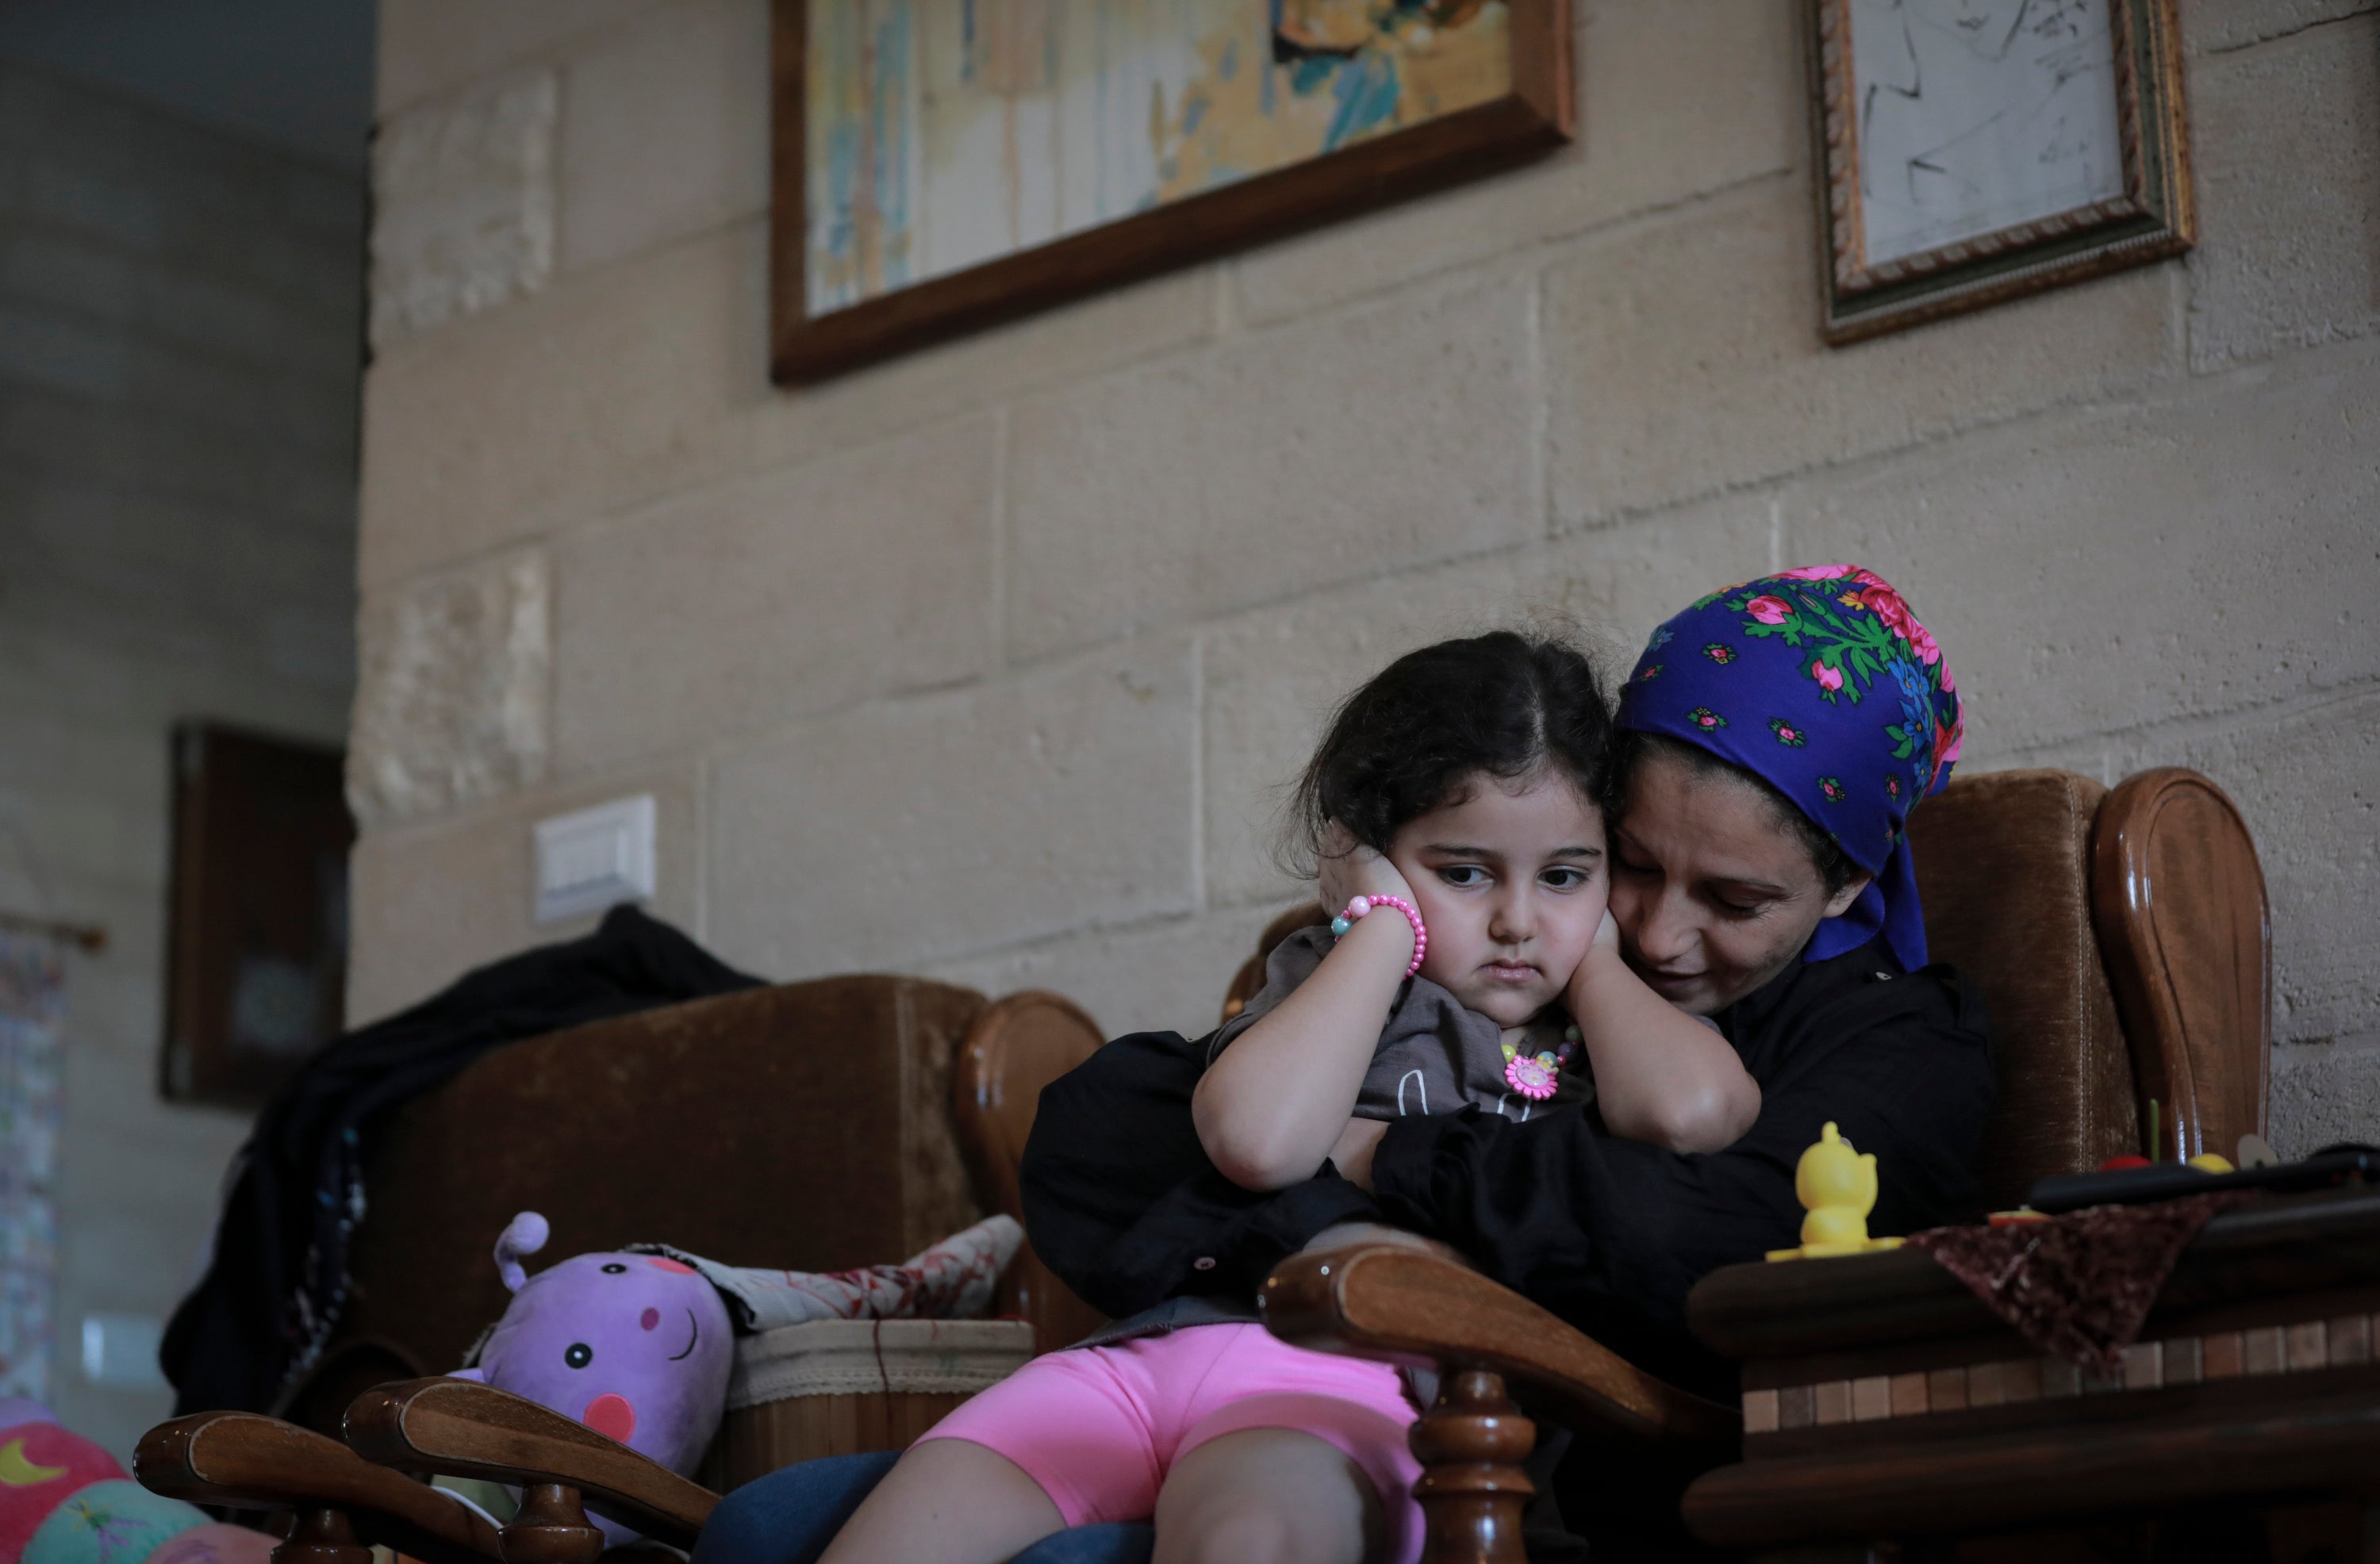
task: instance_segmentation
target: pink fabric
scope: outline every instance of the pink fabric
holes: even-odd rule
[[[1419,1559],[1422,1519],[1410,1491],[1421,1470],[1406,1441],[1416,1414],[1395,1370],[1378,1363],[1306,1351],[1281,1342],[1257,1324],[1223,1324],[1188,1328],[1165,1335],[1045,1354],[956,1409],[922,1438],[957,1438],[982,1445],[1019,1465],[1051,1497],[1068,1526],[1151,1518],[1161,1482],[1181,1456],[1223,1435],[1256,1428],[1288,1429],[1318,1436],[1348,1456],[1370,1478],[1380,1498],[1386,1527],[1385,1558],[1404,1564]]]

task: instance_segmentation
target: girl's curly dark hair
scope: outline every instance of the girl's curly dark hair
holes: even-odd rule
[[[1613,735],[1610,709],[1591,662],[1577,648],[1555,637],[1502,630],[1427,647],[1402,657],[1348,697],[1338,709],[1318,751],[1298,780],[1291,801],[1284,867],[1309,877],[1335,820],[1365,844],[1384,853],[1402,826],[1450,801],[1463,778],[1476,771],[1509,781],[1551,764],[1591,802],[1604,795]]]

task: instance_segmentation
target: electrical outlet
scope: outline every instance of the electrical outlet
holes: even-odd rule
[[[565,920],[625,902],[649,899],[656,890],[655,832],[657,806],[652,794],[641,794],[537,822],[535,829],[536,848],[535,919],[540,925]]]

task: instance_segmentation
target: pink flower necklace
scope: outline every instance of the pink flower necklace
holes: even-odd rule
[[[1580,1041],[1579,1028],[1573,1024],[1567,1025],[1559,1049],[1539,1051],[1534,1054],[1523,1053],[1516,1045],[1508,1043],[1501,1046],[1506,1059],[1504,1077],[1508,1085],[1521,1096],[1536,1102],[1548,1099],[1556,1094],[1560,1069],[1572,1059]]]

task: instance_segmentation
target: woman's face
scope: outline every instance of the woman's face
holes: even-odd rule
[[[1799,956],[1822,918],[1846,912],[1868,881],[1862,874],[1831,897],[1803,843],[1776,821],[1770,799],[1755,785],[1730,775],[1698,773],[1680,758],[1655,749],[1637,766],[1623,817],[1611,827],[1612,868],[1609,903],[1627,963],[1665,1000],[1689,1013],[1711,1016],[1755,990]]]

